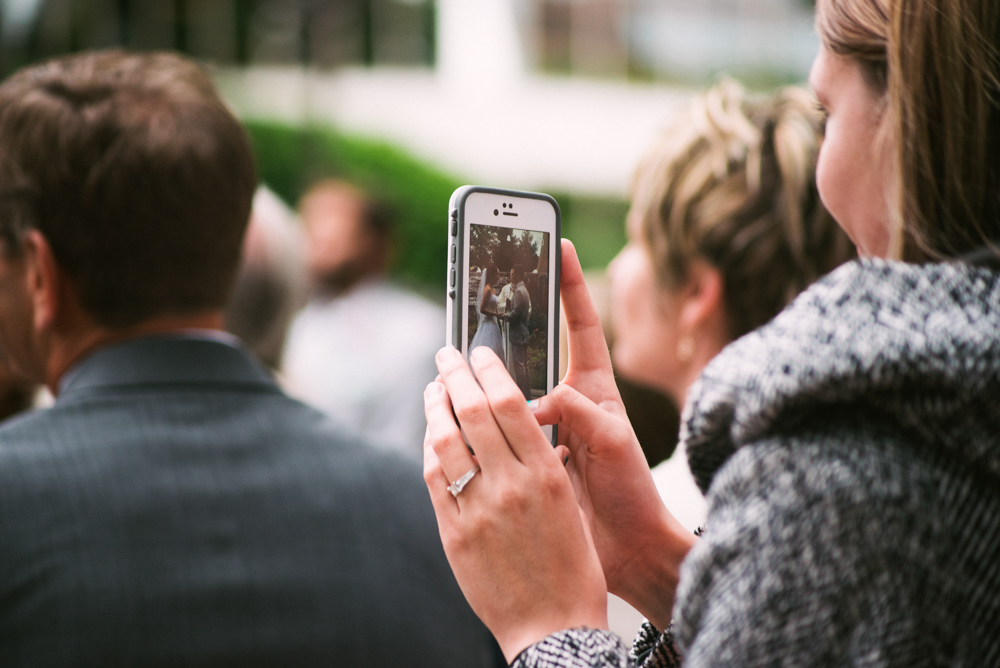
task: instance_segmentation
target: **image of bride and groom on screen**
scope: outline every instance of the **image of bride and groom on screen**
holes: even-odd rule
[[[530,335],[528,323],[532,310],[531,299],[525,284],[525,271],[523,265],[515,265],[509,272],[509,282],[497,291],[501,276],[495,265],[489,264],[481,270],[476,300],[477,327],[473,338],[469,345],[469,353],[478,346],[486,346],[492,349],[505,364],[510,374],[528,401],[532,398],[529,378],[528,359],[528,343]]]

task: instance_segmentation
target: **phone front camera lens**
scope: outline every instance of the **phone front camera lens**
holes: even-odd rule
[[[496,216],[499,215],[499,212],[496,208],[494,211],[494,215]]]

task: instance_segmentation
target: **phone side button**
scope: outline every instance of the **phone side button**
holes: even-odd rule
[[[452,267],[450,277],[450,284],[452,288],[454,288],[456,284],[456,269]]]
[[[448,297],[453,300],[456,298],[456,290],[452,289],[448,291]]]
[[[456,245],[453,244],[451,248],[451,262],[453,263],[456,261],[457,257],[457,249]]]

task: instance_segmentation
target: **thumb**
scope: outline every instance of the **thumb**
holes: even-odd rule
[[[634,439],[631,427],[627,420],[605,410],[570,386],[562,383],[549,394],[541,398],[539,405],[534,412],[534,416],[540,425],[559,424],[591,446],[606,444],[610,445]]]

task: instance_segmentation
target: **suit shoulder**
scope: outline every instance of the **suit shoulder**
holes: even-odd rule
[[[353,486],[363,484],[363,480],[376,475],[381,479],[391,481],[404,490],[418,483],[422,487],[422,471],[420,462],[396,451],[378,447],[356,431],[297,399],[284,396],[272,408],[272,417],[280,423],[276,426],[294,440],[311,444],[319,449],[332,467],[345,472],[344,483]]]
[[[53,431],[63,428],[74,422],[74,418],[57,407],[49,407],[30,410],[15,416],[0,424],[0,459],[18,454],[26,454],[39,449],[39,444],[51,440]]]

